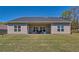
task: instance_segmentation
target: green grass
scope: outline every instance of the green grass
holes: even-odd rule
[[[5,36],[0,35],[0,49],[1,53],[2,51],[6,52],[4,51],[9,52],[7,51],[11,52],[10,51],[14,52],[12,51],[17,52],[25,52],[23,51],[30,52],[52,52],[50,51],[55,52],[75,52],[79,51],[79,34],[77,33],[73,33],[75,34],[70,35],[72,34],[66,35],[52,35],[48,34],[46,35],[3,35]]]

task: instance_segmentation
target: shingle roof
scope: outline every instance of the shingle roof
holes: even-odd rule
[[[61,17],[19,17],[21,18],[16,18],[16,19],[9,21],[12,22],[37,22],[41,21],[42,22],[47,21],[51,21],[49,22],[54,21],[63,21],[63,18]],[[68,18],[66,21],[70,21]]]

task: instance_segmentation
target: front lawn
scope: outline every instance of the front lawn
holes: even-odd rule
[[[29,52],[33,51],[31,52],[51,52],[49,51],[56,52],[72,52],[79,51],[79,34],[77,33],[73,33],[75,34],[61,35],[49,35],[51,34],[43,35],[0,35],[0,51],[5,51],[3,52],[8,51],[16,51],[14,52],[18,51],[19,53],[19,51],[23,52],[24,51]]]

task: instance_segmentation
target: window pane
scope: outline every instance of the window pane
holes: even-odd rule
[[[61,29],[61,31],[64,31],[64,29]]]
[[[61,25],[61,29],[64,29],[64,27],[65,26]]]
[[[18,28],[21,28],[21,26],[18,26]]]
[[[17,29],[14,29],[14,32],[17,32]]]
[[[33,30],[35,33],[38,29],[38,27],[34,27]]]
[[[41,32],[43,29],[43,27],[40,27]]]
[[[18,32],[22,31],[20,30],[22,29],[18,29]]]
[[[43,27],[43,30],[45,30],[45,27]]]
[[[35,32],[35,27],[33,27],[33,31]]]
[[[60,26],[58,24],[57,29],[57,31],[61,32],[60,31]]]
[[[57,31],[60,31],[58,32],[62,31],[61,32],[64,31],[64,26],[62,25],[58,25],[57,27]]]
[[[35,27],[35,30],[39,29],[37,28],[39,27]]]
[[[60,32],[60,29],[58,29],[56,30]]]
[[[64,29],[64,26],[62,24],[61,26],[61,30],[63,33]]]
[[[17,28],[16,24],[14,27],[15,28]]]
[[[57,28],[60,29],[60,26],[58,24]]]

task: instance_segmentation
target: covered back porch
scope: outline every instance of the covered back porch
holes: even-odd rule
[[[32,23],[27,25],[28,34],[50,34],[51,32],[51,24],[41,23]]]

